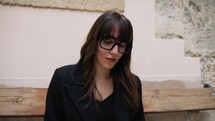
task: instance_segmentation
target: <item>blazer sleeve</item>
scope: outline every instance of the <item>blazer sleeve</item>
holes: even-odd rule
[[[57,71],[56,69],[49,85],[46,98],[46,107],[45,112],[44,121],[64,121],[63,117],[62,104],[62,99],[61,101],[62,97],[61,95],[62,85],[62,77],[60,77],[58,69]]]
[[[135,76],[135,81],[137,85],[138,92],[139,96],[139,106],[138,111],[136,115],[136,120],[134,121],[145,121],[145,117],[144,112],[142,101],[142,87],[141,82],[138,76]]]

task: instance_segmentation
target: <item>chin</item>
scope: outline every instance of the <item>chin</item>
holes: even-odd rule
[[[115,65],[106,65],[105,68],[108,69],[112,69]]]

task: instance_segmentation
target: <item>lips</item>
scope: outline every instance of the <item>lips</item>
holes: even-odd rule
[[[111,63],[114,63],[116,60],[117,59],[111,58],[106,58],[107,61]]]

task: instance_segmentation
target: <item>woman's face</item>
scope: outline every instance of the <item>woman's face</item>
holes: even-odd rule
[[[100,68],[106,69],[110,69],[109,70],[113,68],[115,64],[116,64],[123,54],[119,53],[118,49],[118,45],[115,45],[112,50],[106,50],[100,47],[100,46],[98,41],[98,46],[96,54],[95,65]],[[118,38],[119,34],[117,27],[116,29],[111,36],[115,37],[113,38]]]

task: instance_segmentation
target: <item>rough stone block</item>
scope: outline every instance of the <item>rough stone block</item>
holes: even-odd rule
[[[118,1],[112,0],[0,0],[0,4],[6,5],[10,5],[14,6],[15,5],[29,7],[49,8],[66,9],[72,10],[87,11],[101,11],[114,10],[122,12],[124,11],[124,0],[116,0]]]
[[[215,1],[213,0],[165,0],[159,1],[161,0],[156,0],[156,37],[161,38],[169,39],[173,38],[177,38],[184,39],[185,41],[185,55],[195,57],[199,57],[203,55],[215,55],[215,14],[214,16],[215,10]]]
[[[202,80],[204,83],[208,83],[212,84],[215,89],[215,58],[213,57],[206,56],[202,56],[200,60],[201,64],[201,74]]]

